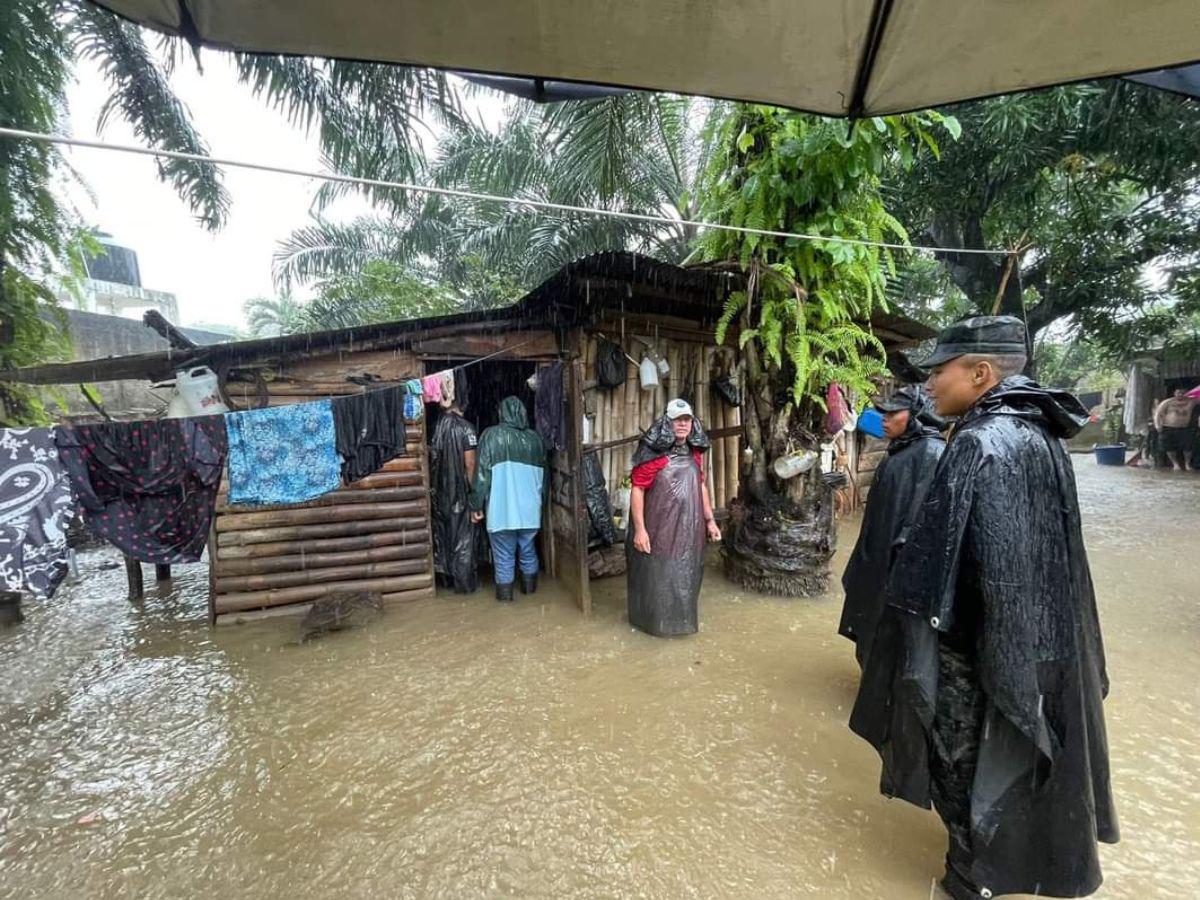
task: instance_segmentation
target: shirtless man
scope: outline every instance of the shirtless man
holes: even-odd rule
[[[1187,396],[1185,389],[1179,388],[1174,391],[1174,396],[1162,402],[1155,411],[1154,422],[1160,437],[1162,448],[1176,471],[1192,470],[1191,459],[1193,436],[1191,425],[1191,417],[1197,400]]]

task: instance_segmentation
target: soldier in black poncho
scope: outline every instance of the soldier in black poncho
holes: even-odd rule
[[[429,446],[431,482],[431,524],[435,573],[438,580],[458,593],[472,593],[478,588],[476,526],[469,503],[470,488],[475,476],[478,439],[474,427],[463,417],[461,407],[455,402],[439,419]]]
[[[1108,688],[1099,622],[1081,531],[1073,469],[1061,440],[1078,432],[1089,417],[1074,396],[1042,388],[1019,374],[1025,363],[1025,326],[1013,317],[975,317],[945,329],[925,367],[933,369],[928,388],[941,415],[960,415],[917,520],[889,575],[883,611],[850,726],[876,747],[883,760],[882,791],[927,808],[932,803],[950,833],[944,889],[956,900],[1020,893],[1062,897],[1088,896],[1102,883],[1097,843],[1119,839],[1111,792],[1102,700]]]
[[[911,385],[900,388],[890,397],[874,405],[883,414],[886,434],[890,439],[886,457],[877,468],[866,505],[858,540],[842,577],[845,600],[838,632],[855,642],[855,656],[861,668],[869,654],[883,605],[883,587],[896,551],[904,539],[906,530],[920,507],[945,445],[939,429],[944,426],[934,411],[929,397],[920,386]]]

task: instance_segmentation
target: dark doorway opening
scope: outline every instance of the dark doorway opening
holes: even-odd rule
[[[508,396],[517,396],[525,406],[530,426],[534,425],[534,393],[527,381],[536,372],[537,364],[533,362],[506,360],[492,360],[464,365],[472,361],[465,359],[439,358],[424,361],[424,372],[428,375],[461,366],[461,377],[457,379],[456,404],[461,402],[459,395],[465,385],[466,403],[462,406],[464,418],[475,428],[476,436],[482,436],[484,430],[499,423],[500,402]],[[476,532],[477,553],[481,586],[489,589],[493,582],[491,552],[485,525],[480,525]],[[439,404],[425,404],[426,432],[431,437],[436,432],[438,420],[446,413]],[[542,526],[537,542],[539,558],[544,572],[548,564],[547,545],[548,525],[544,514]],[[439,594],[446,592],[439,578],[437,588]]]

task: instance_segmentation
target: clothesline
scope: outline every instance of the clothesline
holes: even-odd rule
[[[33,141],[232,167],[365,187],[382,188],[482,202],[490,202],[542,210],[646,222],[675,227],[683,225],[701,230],[713,230],[778,238],[873,247],[884,249],[995,256],[1008,256],[1012,251],[1004,249],[952,248],[770,230],[690,219],[677,219],[666,216],[550,202],[486,193],[379,179],[372,179],[187,152],[162,150],[132,145],[54,135],[0,126],[0,137]]]

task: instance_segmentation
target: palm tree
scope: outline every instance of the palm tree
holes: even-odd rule
[[[695,180],[705,161],[700,131],[706,116],[724,112],[722,107],[696,100],[648,94],[627,95],[541,107],[526,103],[515,104],[499,129],[493,131],[463,116],[449,123],[428,169],[428,182],[436,186],[565,205],[593,207],[660,215],[681,220],[695,217]],[[318,216],[280,245],[275,270],[280,283],[305,282],[354,271],[375,258],[405,265],[431,266],[441,283],[465,294],[472,275],[481,267],[526,290],[568,262],[586,253],[621,248],[635,249],[669,261],[683,261],[696,235],[691,225],[666,225],[432,196],[416,202],[396,192],[374,196],[380,212],[343,224]]]
[[[188,58],[189,50],[179,39],[161,38],[152,49],[143,30],[82,0],[4,0],[0,12],[0,125],[45,133],[61,132],[67,116],[66,87],[76,60],[85,59],[97,64],[111,92],[99,118],[101,128],[115,114],[127,120],[143,143],[156,149],[205,154],[208,148],[185,107],[170,89],[170,73]],[[239,78],[255,96],[284,113],[291,123],[317,133],[328,166],[342,173],[414,179],[422,173],[425,159],[423,140],[459,117],[459,99],[444,75],[426,70],[305,58],[240,54],[235,57]],[[0,367],[27,365],[67,352],[64,329],[47,326],[45,316],[57,310],[52,284],[74,266],[89,245],[75,211],[64,204],[53,186],[69,169],[53,146],[5,139],[0,142]],[[161,160],[159,176],[172,185],[205,229],[216,230],[226,221],[231,199],[216,168],[205,163]],[[9,386],[0,391],[0,424],[31,422],[47,417],[34,394]]]
[[[294,300],[290,294],[285,293],[278,298],[256,297],[245,301],[243,308],[251,334],[255,337],[271,337],[290,334],[304,329],[304,319],[305,305]]]

